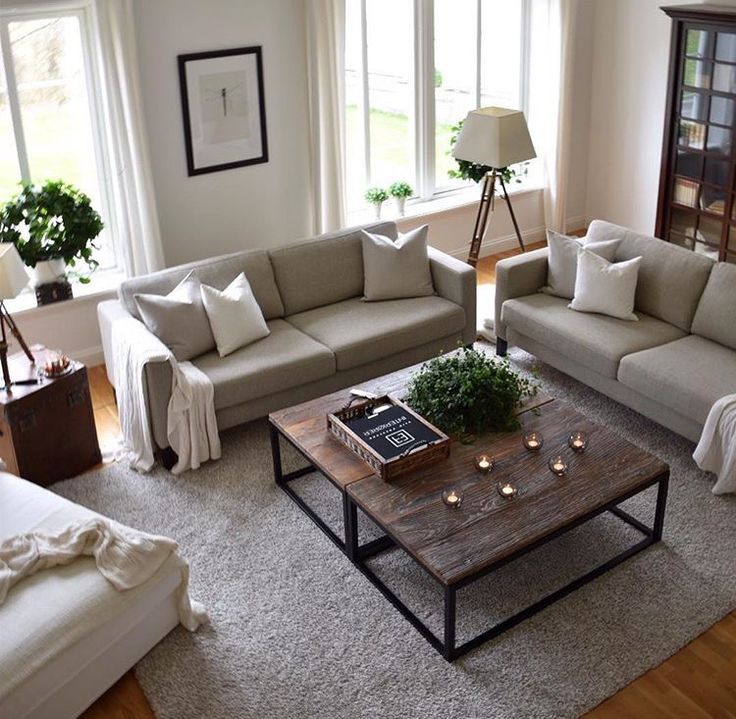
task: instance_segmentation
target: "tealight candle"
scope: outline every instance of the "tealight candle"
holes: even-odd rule
[[[478,471],[482,473],[486,473],[490,472],[493,468],[493,459],[490,455],[486,454],[480,454],[474,459],[475,466]]]
[[[558,476],[564,476],[567,470],[567,464],[562,456],[558,455],[558,456],[551,458],[549,462],[549,468],[552,472],[554,474]]]
[[[541,449],[543,445],[544,441],[541,433],[536,432],[532,432],[523,436],[523,443],[526,449],[533,451],[537,451]]]
[[[585,432],[580,431],[576,431],[570,434],[568,441],[570,448],[577,452],[582,452],[586,449],[587,445],[587,436]]]
[[[456,508],[460,506],[462,502],[462,493],[460,490],[453,489],[444,491],[442,495],[442,499],[445,504],[450,507]]]
[[[512,483],[507,482],[505,483],[500,483],[497,485],[497,489],[500,495],[505,498],[508,499],[514,498],[517,494],[517,489]]]

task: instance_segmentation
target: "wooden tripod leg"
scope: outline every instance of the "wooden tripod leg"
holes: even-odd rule
[[[26,356],[31,363],[35,363],[35,359],[23,338],[15,322],[2,301],[0,303],[0,312],[5,322],[9,327],[11,332],[21,347]]]
[[[522,251],[525,252],[525,247],[514,212],[511,201],[509,196],[502,176],[499,174],[499,178],[502,189],[511,217],[516,233],[519,245]]]
[[[485,175],[483,188],[469,253],[467,263],[474,267],[477,265],[480,250],[483,237],[485,233],[489,212],[493,200],[495,189],[496,172],[495,169]]]

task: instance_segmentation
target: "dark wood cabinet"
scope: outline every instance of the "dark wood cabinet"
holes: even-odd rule
[[[86,368],[76,361],[70,374],[51,380],[43,380],[40,384],[14,387],[12,393],[0,392],[0,455],[7,471],[44,486],[76,475],[101,461]],[[17,380],[35,376],[35,366],[31,366],[24,358],[14,358],[10,369],[12,379]]]
[[[722,261],[736,262],[736,7],[708,4],[663,7],[663,11],[672,19],[672,31],[668,91],[657,216],[656,235],[671,242]]]

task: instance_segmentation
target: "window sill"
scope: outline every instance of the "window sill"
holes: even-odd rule
[[[421,217],[430,217],[436,214],[444,213],[472,206],[477,206],[480,198],[480,188],[476,185],[472,185],[426,201],[418,200],[407,202],[404,216],[398,214],[394,203],[391,199],[383,204],[381,220],[376,220],[374,211],[370,208],[352,211],[347,214],[347,222],[348,226],[373,223],[379,221],[394,221],[399,223],[403,220]],[[540,192],[543,188],[535,183],[522,183],[509,189],[509,195],[513,197],[521,196],[526,194]],[[497,200],[504,201],[497,196]]]
[[[26,290],[17,297],[4,302],[5,306],[12,315],[19,316],[32,313],[45,312],[56,309],[57,310],[67,307],[72,303],[77,303],[93,301],[98,301],[115,294],[119,285],[125,277],[123,273],[118,270],[107,270],[93,274],[90,283],[86,284],[78,282],[72,283],[74,297],[70,299],[42,306],[37,305],[34,291],[30,289]]]

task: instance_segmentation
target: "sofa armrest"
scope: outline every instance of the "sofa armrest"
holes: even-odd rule
[[[495,334],[502,340],[506,341],[506,328],[501,319],[501,311],[503,304],[506,300],[536,293],[547,283],[547,257],[548,251],[546,247],[530,252],[526,252],[516,256],[499,261],[496,266],[495,323]]]
[[[149,413],[154,440],[161,449],[169,445],[167,434],[167,420],[168,404],[171,396],[172,374],[171,365],[167,362],[148,362],[145,368],[145,388]],[[112,386],[116,388],[112,349],[112,326],[118,319],[133,318],[119,300],[108,300],[100,303],[97,309],[107,376]]]
[[[472,344],[476,338],[476,313],[477,309],[476,300],[476,272],[473,267],[434,248],[429,247],[430,265],[434,287],[440,296],[461,306],[465,310],[466,322],[463,334],[463,343],[467,345]]]

